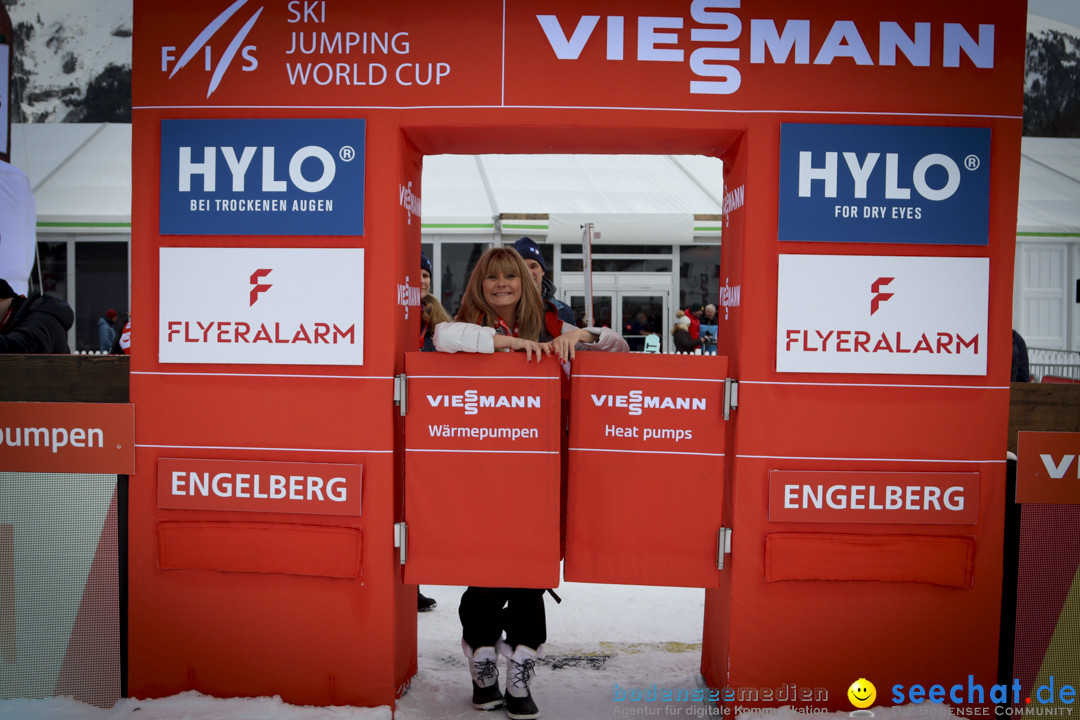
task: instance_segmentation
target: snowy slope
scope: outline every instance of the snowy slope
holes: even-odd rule
[[[27,82],[23,97],[22,107],[29,122],[63,122],[72,108],[63,101],[80,100],[92,80],[109,65],[131,66],[133,0],[15,0],[14,4],[7,7],[17,36],[21,33],[26,42],[21,58]]]

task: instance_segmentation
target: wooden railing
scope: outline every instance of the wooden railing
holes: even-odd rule
[[[130,357],[123,355],[14,355],[0,354],[0,402],[76,402],[129,403],[129,381]]]
[[[1080,432],[1080,384],[1022,383],[1013,383],[1011,387],[1008,444],[1008,450],[1016,453],[1017,431],[1047,431]]]

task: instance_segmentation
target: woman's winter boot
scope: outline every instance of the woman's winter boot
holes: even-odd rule
[[[504,701],[498,685],[497,653],[493,646],[484,646],[474,650],[463,642],[463,649],[469,664],[473,687],[472,702],[477,709],[490,710],[501,707]]]

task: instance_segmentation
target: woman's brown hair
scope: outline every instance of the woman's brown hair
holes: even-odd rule
[[[421,298],[421,313],[422,321],[431,328],[438,324],[451,321],[451,318],[441,303],[434,295],[429,293]]]
[[[545,327],[545,309],[543,299],[535,285],[523,260],[515,249],[508,247],[494,247],[483,254],[470,275],[456,320],[491,327],[495,326],[498,316],[485,299],[483,293],[484,278],[501,273],[517,275],[521,280],[522,291],[516,314],[519,337],[538,342]]]

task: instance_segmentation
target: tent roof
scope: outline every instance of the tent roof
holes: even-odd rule
[[[440,155],[424,157],[423,226],[425,232],[494,232],[497,220],[506,227],[516,220],[524,230],[530,221],[519,216],[536,215],[548,216],[552,235],[562,226],[575,228],[581,216],[623,219],[622,233],[637,226],[640,234],[650,234],[643,221],[653,218],[668,238],[672,229],[692,227],[694,216],[722,214],[723,172],[719,159],[701,156],[566,155]],[[12,163],[28,173],[35,196],[39,228],[96,230],[131,229],[131,125],[121,124],[53,124],[12,124]],[[1023,138],[1017,228],[1020,236],[1080,236],[1080,139]],[[719,230],[699,222],[694,234]]]
[[[1025,137],[1022,141],[1022,151],[1018,214],[1018,236],[1058,235],[1080,236],[1080,139],[1045,138]]]
[[[131,219],[131,124],[85,124],[39,123],[40,124],[12,124],[11,162],[29,175],[37,209],[38,228],[117,229],[129,230]]]

